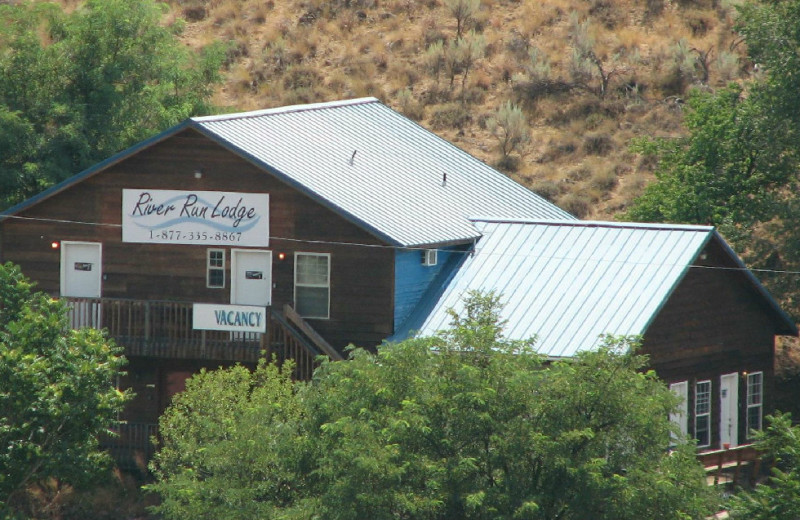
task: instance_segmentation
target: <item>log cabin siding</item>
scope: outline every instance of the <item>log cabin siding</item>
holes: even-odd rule
[[[60,251],[51,249],[51,241],[87,241],[103,243],[103,272],[102,293],[103,297],[151,300],[175,300],[216,303],[230,302],[231,246],[121,243],[121,191],[126,188],[171,189],[265,193],[270,195],[270,251],[287,253],[286,259],[280,262],[273,253],[273,306],[292,302],[294,295],[294,255],[295,251],[331,253],[331,314],[329,320],[308,320],[333,345],[339,349],[351,343],[372,348],[392,332],[394,271],[392,250],[388,248],[345,245],[349,243],[383,246],[375,237],[309,197],[193,130],[188,129],[145,149],[22,211],[19,216],[38,220],[8,219],[4,222],[0,252],[2,260],[19,264],[26,275],[38,283],[38,289],[59,296]],[[226,286],[222,289],[206,288],[206,255],[209,248],[226,250]],[[59,223],[52,220],[78,221],[105,225]],[[202,172],[202,178],[195,179],[194,171]]]

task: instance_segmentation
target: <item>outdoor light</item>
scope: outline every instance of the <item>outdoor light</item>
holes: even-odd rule
[[[59,249],[60,245],[59,241],[52,241],[50,245],[51,245],[51,249],[55,250]]]
[[[282,252],[279,252],[277,256],[278,260],[281,261],[285,260],[286,256],[286,253]]]

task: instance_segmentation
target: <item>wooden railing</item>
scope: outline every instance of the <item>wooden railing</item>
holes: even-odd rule
[[[131,471],[136,471],[142,474],[147,474],[147,465],[156,450],[152,440],[157,436],[158,428],[156,423],[121,423],[110,430],[110,434],[102,436],[100,440],[101,447],[107,450],[120,468]]]
[[[761,454],[752,444],[748,444],[725,449],[708,451],[698,453],[698,459],[706,469],[707,479],[710,485],[728,484],[753,486],[761,470]]]
[[[187,302],[101,298],[66,298],[72,327],[90,327],[107,330],[110,337],[124,347],[126,356],[139,356],[190,359],[203,359],[248,362],[254,363],[265,354],[270,358],[274,357],[280,362],[291,358],[296,362],[295,377],[309,379],[317,362],[316,358],[323,354],[331,356],[327,349],[337,352],[326,343],[326,350],[321,350],[313,337],[313,330],[306,325],[312,334],[289,322],[275,308],[268,308],[267,334],[220,331],[193,330],[193,303]]]

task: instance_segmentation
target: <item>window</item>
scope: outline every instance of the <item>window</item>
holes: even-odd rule
[[[219,249],[207,249],[207,288],[225,288],[225,250]]]
[[[759,430],[762,428],[763,380],[763,372],[756,372],[747,375],[747,437],[750,439],[752,430]]]
[[[422,251],[422,264],[425,266],[435,266],[438,260],[437,256],[437,249],[427,249]]]
[[[295,309],[302,317],[328,319],[329,315],[330,283],[330,254],[295,253]]]
[[[711,405],[711,381],[701,381],[696,383],[695,392],[695,435],[698,447],[706,447],[710,445],[711,441],[711,423],[710,419]]]
[[[688,381],[681,381],[683,382],[674,383],[669,385],[670,390],[681,400],[676,411],[670,414],[670,420],[677,425],[681,436],[687,436],[688,394]]]

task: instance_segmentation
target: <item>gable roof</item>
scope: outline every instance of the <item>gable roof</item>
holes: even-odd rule
[[[508,339],[527,339],[537,336],[536,349],[550,358],[571,357],[579,351],[599,347],[601,334],[642,335],[675,289],[706,244],[712,240],[719,241],[740,268],[745,267],[712,227],[702,226],[588,222],[537,222],[482,219],[476,221],[476,226],[484,235],[477,245],[473,255],[465,259],[464,263],[418,324],[418,335],[430,335],[450,326],[449,308],[461,313],[464,295],[471,290],[493,291],[500,295],[504,305],[501,315],[506,322],[505,334]],[[778,318],[782,332],[797,335],[797,328],[751,273],[744,269],[746,277],[765,299]]]
[[[3,213],[7,215],[17,213],[130,156],[187,128],[192,128],[282,180],[388,243],[399,246],[434,245],[474,241],[481,235],[468,217],[477,213],[503,218],[548,219],[570,219],[574,217],[475,158],[372,98],[363,98],[347,101],[295,106],[218,116],[192,118],[89,169]]]

